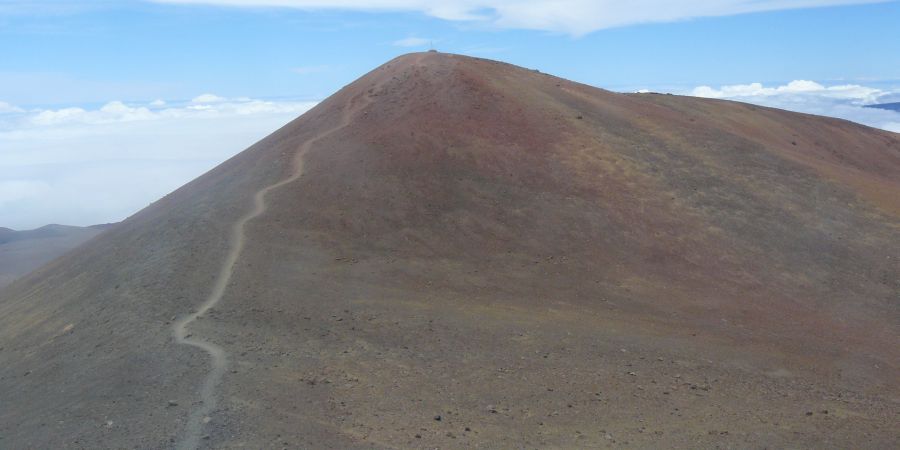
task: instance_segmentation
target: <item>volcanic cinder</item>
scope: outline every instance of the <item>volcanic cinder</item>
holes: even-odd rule
[[[652,94],[617,94],[502,63],[436,52],[401,56],[357,80],[279,131],[81,247],[0,291],[0,448],[899,448],[900,383],[900,136],[848,122],[731,102]]]

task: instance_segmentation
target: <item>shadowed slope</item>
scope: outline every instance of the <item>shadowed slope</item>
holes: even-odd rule
[[[55,258],[91,239],[109,227],[109,225],[101,225],[86,227],[80,227],[57,225],[48,225],[37,229],[22,231],[16,231],[6,228],[0,227],[0,287],[7,285],[14,280],[51,261]]]
[[[670,96],[616,94],[491,61],[431,53],[403,56],[363,77],[282,130],[129,220],[91,245],[0,293],[0,403],[22,405],[13,412],[0,411],[0,434],[15,443],[34,442],[36,446],[164,446],[180,432],[208,366],[206,355],[173,344],[167,333],[173,316],[185,314],[207,297],[228,250],[227,231],[253,208],[252,195],[291,176],[291,162],[303,144],[320,136],[303,154],[303,174],[266,195],[266,209],[243,227],[245,241],[219,303],[189,330],[232,355],[201,447],[522,447],[653,446],[891,447],[898,408],[900,258],[900,142],[897,135],[845,122],[734,103]],[[344,128],[335,129],[350,104],[364,105]]]

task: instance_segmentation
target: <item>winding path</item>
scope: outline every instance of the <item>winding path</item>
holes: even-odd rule
[[[195,337],[188,333],[187,327],[196,320],[201,317],[220,302],[234,273],[234,268],[243,251],[246,240],[245,229],[249,222],[267,211],[266,196],[270,192],[295,181],[303,175],[303,156],[318,141],[349,125],[355,113],[370,104],[372,100],[366,95],[364,104],[352,108],[353,99],[344,108],[341,122],[334,127],[303,143],[294,157],[292,174],[286,178],[259,191],[253,196],[253,209],[244,215],[234,224],[228,241],[229,251],[216,279],[211,293],[195,312],[181,318],[173,326],[173,336],[176,343],[196,347],[208,353],[211,359],[211,368],[200,390],[200,405],[191,412],[181,440],[177,444],[177,449],[190,450],[198,448],[206,418],[216,406],[216,397],[215,390],[222,378],[228,365],[228,356],[223,348],[211,342]]]

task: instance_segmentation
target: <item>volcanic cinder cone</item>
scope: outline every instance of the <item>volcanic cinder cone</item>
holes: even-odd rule
[[[685,448],[896,448],[900,367],[900,136],[843,121],[730,102],[650,94],[620,95],[498,62],[425,52],[399,57],[356,81],[274,134],[82,247],[0,292],[0,448],[524,448],[668,447]]]

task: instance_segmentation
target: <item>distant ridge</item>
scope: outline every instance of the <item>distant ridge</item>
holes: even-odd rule
[[[86,227],[80,227],[51,224],[33,230],[17,231],[8,228],[0,227],[0,288],[75,248],[112,226],[112,224],[97,225]]]
[[[900,102],[895,103],[889,103],[869,105],[866,105],[867,108],[872,108],[888,110],[900,112]]]

